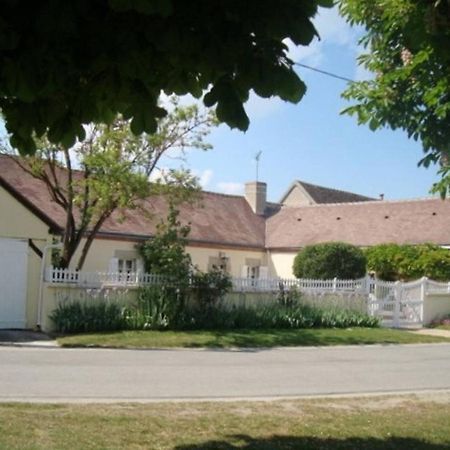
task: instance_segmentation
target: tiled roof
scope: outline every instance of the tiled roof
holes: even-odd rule
[[[268,219],[266,225],[266,248],[297,248],[316,243],[330,241],[344,241],[360,246],[368,246],[388,242],[416,244],[430,242],[442,245],[450,245],[450,200],[430,199],[394,201],[371,201],[363,202],[304,206],[295,208],[291,207],[284,207],[276,214]]]
[[[234,246],[253,247],[264,248],[265,219],[254,214],[244,197],[213,193],[203,192],[198,204],[184,204],[179,207],[181,222],[191,224],[190,240],[199,242],[212,243]],[[64,223],[64,211],[51,199],[45,184],[26,173],[10,158],[5,156],[0,156],[0,183],[10,192],[50,226],[54,228],[62,227]],[[150,236],[154,234],[158,222],[167,216],[167,205],[164,199],[159,197],[150,197],[143,202],[142,209],[127,210],[115,213],[106,221],[101,229],[101,233],[106,234],[134,237]],[[126,220],[121,220],[121,215],[125,216]]]
[[[325,204],[297,207],[282,207],[278,204],[268,202],[264,218],[254,214],[244,197],[207,192],[202,192],[199,204],[185,204],[180,207],[180,221],[191,224],[190,241],[206,244],[264,249],[274,249],[293,250],[309,244],[328,241],[346,241],[363,247],[388,242],[416,244],[430,242],[442,245],[450,245],[450,200],[430,199],[398,201],[368,201],[351,203]],[[52,201],[45,185],[24,172],[17,164],[8,157],[0,156],[0,184],[53,229],[62,228],[64,221],[64,211]],[[128,210],[113,214],[102,227],[101,233],[119,238],[141,238],[153,235],[158,222],[167,216],[167,204],[162,197],[150,197],[143,202],[143,209]],[[122,213],[127,220],[120,220]]]
[[[283,203],[286,198],[295,187],[302,189],[302,187],[315,203],[322,204],[335,203],[358,202],[374,200],[376,199],[354,193],[331,188],[321,186],[305,182],[297,179],[290,187],[287,192],[283,197],[279,203]]]
[[[316,203],[322,204],[335,203],[358,202],[373,200],[373,198],[368,197],[350,192],[329,188],[316,185],[308,183],[302,181],[298,181],[310,195]]]

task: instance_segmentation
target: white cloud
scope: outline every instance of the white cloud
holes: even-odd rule
[[[288,56],[294,61],[306,63],[315,66],[319,65],[323,60],[324,55],[323,50],[324,45],[329,44],[344,46],[354,46],[355,38],[355,32],[339,14],[337,7],[332,8],[319,8],[319,12],[313,20],[313,22],[319,34],[320,39],[316,38],[307,46],[295,46],[290,40],[286,40],[289,50]]]
[[[207,187],[210,183],[213,177],[214,172],[210,169],[206,169],[198,174],[194,170],[194,174],[198,177],[200,186],[204,189],[208,188]]]
[[[164,168],[155,168],[150,174],[149,179],[152,183],[153,182],[163,181],[164,177],[170,169],[166,168],[162,167]]]
[[[216,185],[218,189],[218,190],[223,193],[228,194],[240,195],[244,193],[244,184],[236,182],[220,182]]]
[[[265,118],[279,111],[283,106],[285,102],[277,97],[269,98],[264,98],[260,97],[253,92],[251,92],[248,100],[244,106],[248,116],[249,116],[252,121]]]

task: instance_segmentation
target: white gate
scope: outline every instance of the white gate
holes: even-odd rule
[[[25,328],[26,322],[27,269],[28,255],[28,246],[27,241],[16,239],[6,239],[0,238],[0,328]]]
[[[423,308],[425,292],[425,285],[422,279],[410,283],[392,282],[386,282],[378,280],[374,280],[370,283],[368,304],[369,314],[376,316],[380,318],[384,326],[398,328],[417,328],[423,326]]]

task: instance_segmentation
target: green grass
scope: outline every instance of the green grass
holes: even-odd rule
[[[435,328],[439,329],[446,330],[450,331],[450,325],[439,325]]]
[[[229,450],[238,449],[251,450],[312,449],[331,450],[351,449],[366,450],[400,449],[415,450],[421,449],[432,450],[450,448],[450,403],[448,394],[432,397],[402,396],[366,397],[347,399],[305,400],[290,400],[267,402],[183,403],[83,405],[0,404],[0,449],[17,450],[38,449],[55,450],[125,449],[184,450]]]
[[[287,346],[318,346],[372,344],[397,344],[420,343],[450,342],[448,338],[420,335],[406,331],[377,328],[355,328],[353,329],[312,329],[290,330],[266,330],[210,331],[130,331],[72,335],[58,338],[58,343],[65,347],[102,347],[125,348],[156,348],[179,347],[191,348],[200,347],[264,347]]]

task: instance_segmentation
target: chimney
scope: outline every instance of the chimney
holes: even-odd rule
[[[245,184],[245,197],[250,206],[255,214],[259,215],[263,215],[265,211],[266,207],[266,197],[267,187],[266,183],[262,182],[254,181],[256,182],[249,182]]]

